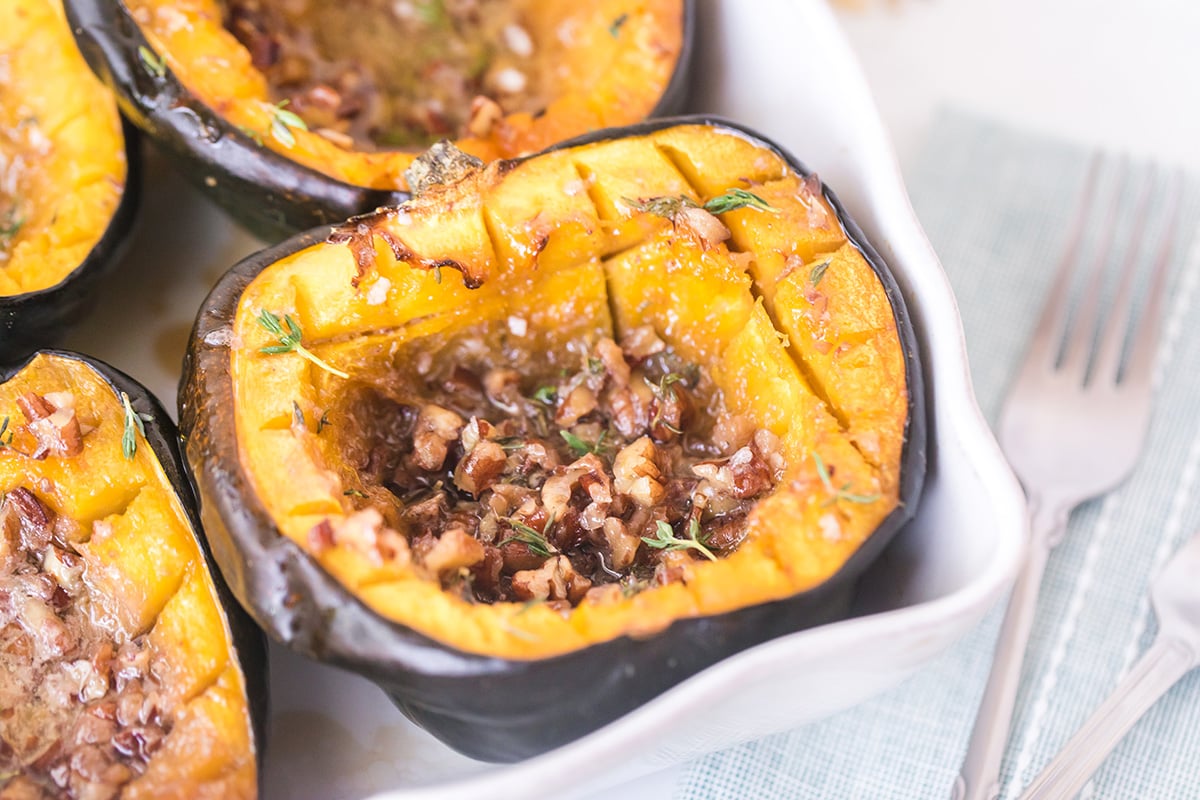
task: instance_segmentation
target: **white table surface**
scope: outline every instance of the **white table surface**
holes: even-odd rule
[[[843,5],[838,16],[860,58],[903,167],[912,163],[925,131],[939,107],[950,105],[985,114],[1019,127],[1200,172],[1200,3],[1190,0],[861,0]],[[595,794],[594,800],[647,800],[672,797],[682,765]]]

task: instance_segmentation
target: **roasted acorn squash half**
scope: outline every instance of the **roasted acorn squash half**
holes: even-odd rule
[[[0,369],[0,672],[0,797],[255,797],[258,784],[257,747],[266,712],[265,640],[223,585],[200,536],[196,507],[170,417],[143,387],[105,364],[62,351],[40,351],[21,367]]]
[[[601,132],[528,158],[482,166],[450,148],[435,148],[410,174],[419,194],[401,206],[303,234],[242,261],[221,280],[201,309],[185,363],[180,420],[208,534],[235,593],[272,636],[307,654],[369,675],[419,724],[466,754],[496,761],[526,757],[584,735],[731,653],[834,617],[841,594],[915,510],[924,474],[923,384],[911,322],[891,274],[828,189],[786,153],[756,134],[720,120],[683,118]]]
[[[0,56],[6,64],[0,78],[0,266],[0,362],[10,361],[52,342],[84,311],[98,280],[116,260],[133,224],[138,189],[138,159],[133,130],[124,128],[112,93],[96,80],[76,48],[58,0],[8,0],[0,14]]]
[[[442,0],[364,0],[350,4],[264,0],[65,0],[82,51],[99,74],[119,93],[125,114],[171,155],[191,179],[247,227],[272,238],[404,200],[404,173],[414,156],[437,139],[453,137],[463,149],[489,160],[526,154],[588,131],[679,111],[684,100],[695,0],[484,0],[475,4]]]

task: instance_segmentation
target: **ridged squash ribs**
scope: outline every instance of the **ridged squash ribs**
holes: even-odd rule
[[[687,124],[553,150],[529,159],[466,170],[461,180],[431,187],[402,206],[348,222],[330,240],[271,264],[244,290],[232,323],[230,362],[240,471],[279,529],[376,613],[463,651],[517,659],[553,656],[624,635],[648,636],[683,618],[712,615],[805,592],[831,577],[898,506],[909,401],[906,361],[888,293],[871,265],[845,231],[819,182],[796,171],[780,155],[736,130]],[[407,506],[434,481],[430,473],[416,483],[371,465],[457,364],[516,370],[523,395],[584,365],[600,343],[648,330],[694,377],[680,383],[701,411],[694,436],[712,435],[718,420],[735,416],[773,444],[773,485],[747,508],[737,543],[715,559],[687,558],[671,579],[655,578],[619,592],[592,592],[570,603],[484,602],[451,590],[446,568],[479,572],[483,557],[472,543],[459,561],[418,538]],[[463,528],[493,546],[523,526],[550,537],[553,513],[536,514],[549,491],[526,475],[524,488],[542,492],[520,511],[503,508],[525,521],[492,535]],[[660,518],[686,537],[678,522],[687,509],[636,516],[633,509],[619,520],[634,530],[643,562],[657,563],[651,540]],[[296,322],[305,347],[322,363],[278,351],[278,335],[263,326],[263,311]],[[713,201],[741,191],[760,201],[727,211]],[[593,538],[589,550],[611,564],[613,543]],[[459,443],[457,429],[450,438],[464,460],[480,436]],[[562,459],[547,475],[583,469]],[[516,460],[522,445],[494,438]],[[621,461],[598,446],[600,461]],[[465,494],[460,480],[451,500]]]

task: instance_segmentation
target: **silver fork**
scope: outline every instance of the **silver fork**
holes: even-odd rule
[[[1123,166],[1120,187],[1106,216],[1107,240],[1094,262],[1079,267],[1090,270],[1073,319],[1069,311],[1073,272],[1081,261],[1080,250],[1102,161],[1098,155],[1091,165],[1078,212],[1056,276],[1022,368],[1010,392],[1000,418],[999,441],[1027,494],[1031,531],[1026,558],[1013,589],[996,648],[994,660],[963,765],[952,791],[953,800],[993,800],[1000,794],[1000,768],[1009,733],[1024,653],[1032,625],[1040,585],[1051,550],[1062,540],[1070,511],[1082,502],[1114,488],[1132,470],[1144,443],[1150,415],[1153,372],[1179,200],[1176,187],[1169,220],[1155,259],[1143,311],[1133,323],[1133,286],[1151,203],[1153,180],[1147,180],[1139,196],[1131,246],[1122,263],[1114,303],[1103,323],[1099,323],[1105,257],[1110,249],[1127,170]]]
[[[1197,664],[1200,653],[1200,586],[1195,578],[1200,572],[1200,534],[1194,534],[1168,562],[1152,583],[1151,598],[1158,624],[1158,631],[1152,644],[1105,701],[1021,796],[1020,800],[1059,800],[1076,796],[1094,772],[1135,723],[1160,697]]]

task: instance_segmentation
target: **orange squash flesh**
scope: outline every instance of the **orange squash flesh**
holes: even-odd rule
[[[153,449],[141,438],[131,460],[123,456],[125,408],[112,386],[88,364],[74,358],[42,353],[0,387],[0,418],[8,417],[14,426],[22,418],[16,400],[27,393],[71,392],[83,434],[82,453],[33,459],[14,446],[0,447],[0,497],[18,487],[30,488],[49,509],[80,524],[85,539],[76,544],[93,608],[104,608],[118,643],[144,634],[154,675],[163,690],[172,725],[166,737],[150,759],[145,772],[124,786],[122,797],[213,797],[250,798],[257,796],[256,751],[245,677],[233,652],[233,636],[189,518]]]
[[[907,409],[904,357],[887,295],[868,262],[848,239],[818,185],[795,173],[780,155],[731,130],[686,124],[640,135],[552,151],[521,162],[493,164],[455,185],[431,191],[370,222],[380,236],[362,265],[344,244],[319,244],[269,266],[244,290],[233,325],[231,364],[240,467],[282,533],[310,552],[309,531],[325,519],[335,523],[368,504],[392,519],[400,501],[383,487],[363,486],[346,455],[364,432],[354,398],[363,386],[403,399],[421,357],[450,358],[466,343],[481,341],[554,364],[570,347],[648,323],[677,352],[701,365],[723,405],[781,436],[788,465],[782,482],[750,512],[748,537],[735,552],[713,563],[699,563],[687,579],[604,602],[585,600],[568,614],[514,603],[474,604],[445,592],[404,563],[378,563],[340,545],[315,556],[321,565],[377,613],[460,650],[517,659],[547,657],[627,634],[646,635],[682,618],[714,614],[796,594],[819,584],[838,570],[896,505]],[[682,193],[701,204],[731,188],[750,189],[769,201],[769,210],[747,208],[720,215],[732,234],[727,243],[707,246],[672,222],[630,208],[635,200]],[[351,377],[345,381],[292,354],[262,354],[275,340],[256,320],[263,309],[292,316],[303,329],[305,346]],[[324,415],[331,423],[318,433],[316,421]],[[292,424],[298,406],[306,423]]]
[[[565,0],[519,0],[513,3],[534,43],[535,70],[552,89],[552,98],[541,113],[511,112],[485,134],[456,142],[465,150],[486,159],[507,158],[539,150],[548,145],[594,129],[631,123],[651,115],[672,78],[684,47],[684,0],[596,0],[587,4]],[[225,26],[222,5],[215,0],[124,0],[157,54],[186,88],[227,121],[260,140],[268,148],[338,180],[358,186],[402,190],[407,188],[403,175],[417,153],[395,150],[371,152],[357,151],[319,133],[297,127],[282,136],[271,135],[276,114],[266,77],[253,65],[250,53]]]
[[[0,54],[5,66],[0,72],[0,161],[4,181],[0,185],[0,297],[30,293],[57,285],[84,262],[106,230],[123,196],[127,171],[125,144],[116,102],[111,92],[93,76],[75,46],[59,0],[8,0],[0,33]]]

